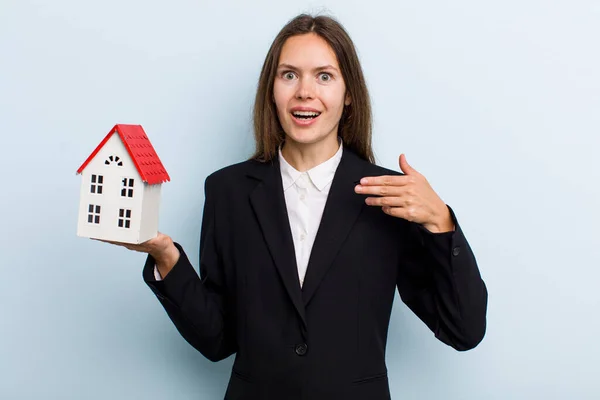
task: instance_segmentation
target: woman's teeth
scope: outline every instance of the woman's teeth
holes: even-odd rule
[[[292,115],[297,118],[304,119],[312,119],[317,117],[321,114],[319,112],[305,111],[295,111],[297,112],[292,112]]]

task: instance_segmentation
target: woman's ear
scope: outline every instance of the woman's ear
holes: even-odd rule
[[[348,93],[346,93],[344,105],[345,103],[345,106],[347,106],[351,104],[351,99],[352,101],[350,94]]]

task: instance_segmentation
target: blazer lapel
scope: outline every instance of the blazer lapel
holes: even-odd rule
[[[366,196],[355,193],[354,188],[362,177],[363,170],[367,162],[361,159],[349,150],[344,148],[342,158],[334,176],[323,213],[319,228],[310,255],[307,271],[302,290],[303,304],[307,306],[337,254],[364,206]]]
[[[305,310],[300,286],[294,246],[284,196],[279,162],[276,158],[271,164],[259,164],[249,175],[261,181],[250,195],[250,200],[272,257],[285,287],[292,302],[301,318],[305,329],[306,325]]]

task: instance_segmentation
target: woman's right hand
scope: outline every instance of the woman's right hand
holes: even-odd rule
[[[175,247],[173,241],[169,236],[159,232],[156,237],[139,244],[135,244],[112,241],[107,240],[95,239],[104,242],[124,247],[130,250],[150,254],[155,260],[158,271],[163,279],[164,279],[177,262],[179,258],[180,254],[179,250]]]

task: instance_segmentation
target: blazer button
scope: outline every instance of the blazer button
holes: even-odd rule
[[[453,256],[458,256],[460,253],[460,247],[456,246],[458,247],[454,247],[452,251]]]
[[[307,352],[307,345],[304,343],[296,345],[295,350],[296,354],[300,356],[304,356]]]

